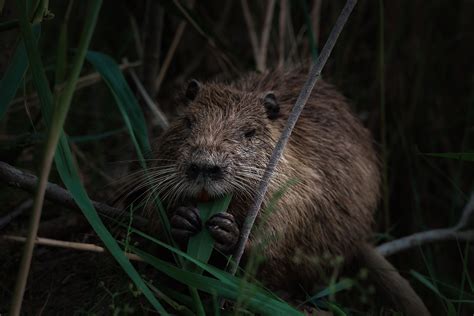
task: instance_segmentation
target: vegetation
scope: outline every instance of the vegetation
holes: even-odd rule
[[[0,2],[0,161],[39,175],[34,198],[0,176],[0,313],[48,314],[216,314],[227,313],[300,315],[303,304],[339,315],[388,312],[362,269],[342,278],[335,274],[327,276],[327,287],[308,295],[306,301],[284,301],[253,278],[260,259],[257,254],[235,276],[208,264],[213,242],[205,233],[193,239],[184,253],[170,239],[160,240],[140,224],[142,203],[152,204],[166,229],[169,225],[159,197],[129,205],[120,216],[112,216],[114,209],[106,214],[91,199],[111,204],[130,177],[130,164],[147,171],[151,139],[156,138],[178,112],[172,97],[193,76],[204,80],[218,76],[229,79],[247,71],[265,69],[313,60],[318,56],[345,2],[316,0],[216,1],[141,0],[137,1],[65,1],[21,0]],[[473,189],[473,140],[474,26],[472,1],[360,1],[349,20],[322,75],[352,99],[354,108],[377,139],[385,177],[383,200],[379,209],[374,243],[378,244],[432,228],[456,227],[467,233],[456,240],[440,241],[400,252],[389,258],[427,303],[433,314],[470,315],[474,312],[472,221],[464,220],[461,228],[454,225],[470,210],[469,198]],[[59,183],[69,191],[81,212],[57,202],[48,202],[47,181]],[[209,214],[228,206],[231,196],[198,207]],[[285,191],[285,186],[272,200],[271,207]],[[334,270],[338,272],[341,262],[334,258]],[[221,310],[222,299],[227,299],[226,309]],[[36,235],[50,239],[37,240]]]

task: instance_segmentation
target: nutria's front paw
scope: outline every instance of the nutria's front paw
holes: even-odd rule
[[[211,235],[215,241],[215,248],[220,251],[226,254],[232,253],[236,246],[240,235],[240,231],[238,226],[233,216],[229,213],[222,213],[222,212],[214,215],[205,223]]]
[[[194,207],[184,206],[186,207],[178,207],[173,215],[170,220],[171,232],[173,239],[179,242],[187,242],[190,237],[198,233],[202,228],[202,224],[198,209]]]

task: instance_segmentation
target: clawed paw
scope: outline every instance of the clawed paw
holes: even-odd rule
[[[187,207],[178,207],[175,212],[171,218],[170,222],[171,228],[171,232],[173,239],[179,242],[185,242],[192,236],[198,233],[202,228],[202,224],[198,209],[194,207],[185,206]]]
[[[240,231],[238,226],[233,216],[229,213],[225,213],[221,212],[214,215],[206,222],[206,226],[215,241],[215,248],[220,251],[226,254],[229,254],[233,252],[238,241],[240,236]]]

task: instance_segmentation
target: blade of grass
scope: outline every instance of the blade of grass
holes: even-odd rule
[[[433,283],[427,278],[421,274],[417,272],[412,270],[410,274],[436,294],[446,305],[446,309],[447,315],[451,316],[452,315],[456,315],[456,310],[454,305],[447,297],[443,295]]]
[[[12,59],[0,83],[0,120],[1,120],[11,102],[16,94],[19,87],[23,79],[29,64],[24,42],[21,38]],[[40,25],[33,27],[33,35],[34,41],[36,44],[39,38],[40,30]]]
[[[79,49],[73,65],[73,71],[63,94],[61,94],[53,112],[53,116],[50,122],[46,144],[41,167],[41,174],[39,178],[38,188],[35,195],[33,208],[29,224],[27,241],[26,241],[21,261],[11,306],[10,315],[19,315],[31,263],[35,240],[39,226],[44,198],[46,188],[57,145],[62,132],[62,128],[69,108],[77,79],[81,70],[87,48],[93,33],[101,5],[101,1],[97,1],[89,8],[90,20],[86,23],[80,40]],[[46,104],[51,104],[51,93],[47,85],[47,81],[44,77],[44,73],[41,67],[41,61],[36,46],[33,31],[27,16],[27,12],[24,4],[22,0],[16,1],[20,12],[20,25],[22,34],[29,59],[32,63],[34,83],[39,93],[43,94],[42,101]]]
[[[158,311],[167,316],[167,313],[144,282],[143,280],[125,256],[115,240],[105,227],[94,208],[83,187],[77,170],[73,162],[72,154],[66,138],[61,132],[61,135],[55,158],[56,165],[63,181],[72,194],[75,200],[92,226],[104,243],[110,252],[128,275],[154,307]],[[37,86],[40,102],[42,106],[43,117],[49,127],[51,123],[52,101],[52,96],[38,52],[32,43],[31,36],[27,33],[31,31],[24,11],[20,10],[23,14],[23,27],[26,37],[29,37],[27,42],[27,48],[32,66],[34,82]],[[82,67],[78,67],[77,64],[82,64],[87,47],[83,41],[81,36],[81,42],[75,62],[68,85],[59,101],[63,102],[68,99],[67,94],[73,92],[76,80],[72,80],[79,72]],[[93,30],[92,24],[95,24],[98,11],[93,12],[101,6],[101,1],[96,1],[92,3],[89,16],[91,18],[86,22],[89,27],[89,31]]]
[[[146,168],[145,158],[150,154],[151,148],[147,134],[147,129],[144,117],[140,107],[133,93],[127,83],[119,67],[115,61],[107,55],[98,52],[88,51],[86,59],[93,65],[96,70],[102,77],[106,83],[114,97],[124,120],[133,142],[142,167]],[[172,241],[169,222],[164,206],[158,196],[154,194],[153,199],[158,208],[160,219],[165,231],[168,241]]]
[[[99,52],[88,51],[86,57],[88,62],[92,64],[96,70],[103,78],[113,95],[121,112],[127,126],[131,133],[132,140],[136,148],[137,154],[140,160],[144,161],[145,157],[150,153],[151,149],[150,145],[148,141],[147,131],[144,118],[136,99],[134,96],[116,62],[108,56]]]
[[[355,282],[349,279],[345,279],[329,286],[308,299],[304,302],[298,305],[301,306],[310,301],[314,303],[318,300],[325,297],[336,293],[344,290],[352,288]]]
[[[134,252],[144,259],[144,261],[171,277],[180,282],[197,288],[210,294],[216,293],[220,296],[236,300],[239,293],[238,284],[230,284],[224,283],[219,280],[188,271],[182,270],[164,261],[154,257],[141,250],[131,247]],[[244,290],[255,293],[250,300],[250,306],[255,310],[264,314],[291,315],[300,315],[302,314],[285,303],[276,300],[258,291],[258,288],[249,284]]]
[[[190,238],[187,249],[187,254],[198,260],[202,262],[207,263],[211,255],[214,243],[214,241],[212,237],[207,229],[204,229],[196,235]],[[205,203],[198,203],[197,207],[199,211],[202,222],[204,223],[212,216],[220,212],[225,212],[229,205],[232,197],[231,195],[227,195],[223,197],[211,202]]]

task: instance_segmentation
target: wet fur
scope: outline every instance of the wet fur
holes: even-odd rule
[[[324,256],[335,257],[339,256],[349,260],[360,252],[371,233],[374,212],[378,204],[380,182],[379,165],[370,133],[350,110],[347,100],[329,84],[319,81],[307,103],[295,127],[270,185],[267,197],[271,196],[289,180],[296,179],[297,183],[291,186],[279,201],[275,210],[270,214],[261,214],[257,223],[258,227],[252,233],[246,252],[250,251],[263,242],[262,249],[265,261],[259,272],[259,278],[271,288],[288,288],[309,279],[312,284],[320,280],[321,270],[332,268],[322,260],[319,269],[314,268],[314,258]],[[206,161],[224,166],[226,181],[203,184],[211,195],[233,193],[233,199],[229,209],[240,226],[245,218],[255,189],[306,77],[303,69],[284,72],[272,72],[264,74],[252,74],[230,83],[213,82],[202,84],[195,99],[190,101],[183,97],[180,102],[187,104],[182,116],[177,119],[157,142],[155,148],[156,168],[173,165],[173,170],[168,178],[162,178],[160,195],[171,205],[171,209],[186,200],[192,200],[202,189],[201,185],[185,183],[185,170],[191,161]],[[261,99],[270,91],[274,93],[280,106],[279,116],[275,119],[269,119]],[[256,129],[253,139],[246,139],[244,135],[250,129]]]

